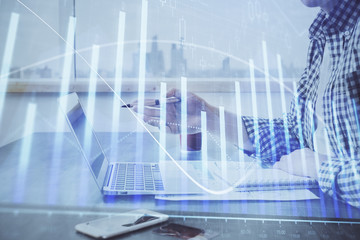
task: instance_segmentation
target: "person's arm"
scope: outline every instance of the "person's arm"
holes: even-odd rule
[[[279,160],[281,156],[288,154],[296,149],[301,148],[295,132],[297,131],[295,120],[288,115],[286,119],[280,118],[271,120],[267,119],[242,116],[241,127],[243,146],[238,147],[255,153],[265,165],[272,164]],[[207,129],[211,134],[220,135],[220,129],[219,108],[210,105],[205,100],[190,92],[187,92],[187,133],[190,134],[201,132],[201,111],[205,111],[207,116]],[[166,104],[166,120],[167,132],[177,134],[181,134],[181,102]],[[233,113],[225,111],[225,122],[226,140],[238,146],[237,116]],[[145,107],[143,117],[144,121],[151,125],[160,127],[160,108],[149,107]],[[166,97],[175,97],[181,99],[181,91],[177,89],[173,89],[168,92]],[[137,103],[134,101],[134,111],[137,111]]]
[[[207,131],[216,136],[220,136],[220,129],[219,108],[213,106],[206,102],[206,101],[195,94],[188,92],[187,95],[187,133],[190,134],[201,132],[201,113],[202,111],[206,112],[207,124]],[[181,108],[182,102],[178,102],[174,103],[166,104],[166,124],[168,133],[177,134],[181,134],[181,115],[182,113]],[[231,112],[225,111],[225,132],[227,141],[234,144],[238,144],[237,116]],[[144,111],[143,118],[145,122],[153,126],[160,127],[160,107],[149,106],[145,106]],[[238,146],[249,151],[253,151],[253,147],[248,137],[243,120],[242,123],[242,138],[243,146]],[[173,97],[181,99],[181,91],[177,89],[173,89],[168,92],[166,97]],[[137,100],[130,105],[134,105],[133,109],[136,113],[138,110]]]
[[[296,133],[297,131],[296,124],[294,124],[295,120],[290,116],[292,115],[287,114],[286,117],[282,118],[273,119],[259,118],[247,116],[243,116],[243,120],[245,129],[247,133],[249,140],[255,148],[254,150],[257,158],[261,160],[263,166],[269,167],[279,160],[283,156],[289,154],[297,149],[301,148],[301,146]]]

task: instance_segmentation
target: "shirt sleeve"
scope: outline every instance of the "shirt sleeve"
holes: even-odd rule
[[[328,194],[333,197],[344,201],[356,207],[360,207],[360,158],[355,159],[331,159],[330,161],[322,163],[319,172],[319,185],[322,191]]]
[[[292,124],[287,115],[285,118],[279,118],[270,120],[263,118],[257,118],[246,116],[242,118],[250,141],[251,141],[254,147],[256,157],[260,159],[262,164],[264,167],[273,165],[275,162],[280,160],[281,156],[288,154],[295,150],[300,148],[300,144],[296,136],[292,129]]]

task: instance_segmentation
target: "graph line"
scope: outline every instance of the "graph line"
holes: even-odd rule
[[[232,185],[222,190],[218,190],[216,191],[205,187],[195,179],[188,173],[185,170],[171,155],[160,143],[146,126],[144,121],[138,117],[136,113],[127,107],[129,111],[137,121],[149,134],[158,145],[160,148],[171,160],[182,173],[197,186],[204,191],[212,194],[219,195],[226,194],[233,191],[235,187],[239,185],[247,176],[247,174],[242,177]],[[114,93],[118,100],[122,102],[125,106],[126,104],[116,91],[111,87],[108,83],[92,66],[72,45],[71,48],[85,63],[95,75],[99,77],[110,90]],[[20,4],[35,16],[49,28],[62,40],[70,47],[70,44],[53,28],[37,14],[21,1],[17,0],[18,3]],[[248,174],[252,171],[247,171]]]

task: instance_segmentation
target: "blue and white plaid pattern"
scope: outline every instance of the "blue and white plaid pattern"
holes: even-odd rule
[[[336,157],[330,158],[328,162],[322,164],[319,171],[319,185],[323,191],[354,206],[360,207],[360,72],[360,0],[342,0],[328,16],[322,9],[309,29],[310,37],[310,43],[306,68],[298,84],[297,92],[291,104],[290,112],[281,119],[257,119],[250,117],[242,117],[250,139],[253,143],[257,154],[265,165],[272,164],[279,160],[281,156],[288,154],[296,149],[307,148],[314,149],[313,135],[317,120],[314,115],[318,91],[320,68],[322,61],[325,46],[329,48],[331,63],[331,72],[329,81],[325,90],[323,108],[324,120],[331,148]]]

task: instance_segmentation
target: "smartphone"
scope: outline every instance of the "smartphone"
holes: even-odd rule
[[[164,214],[148,210],[142,209],[138,209],[117,215],[90,221],[76,225],[75,230],[86,235],[96,238],[101,238],[106,239],[133,231],[163,222],[168,220],[169,216]]]

